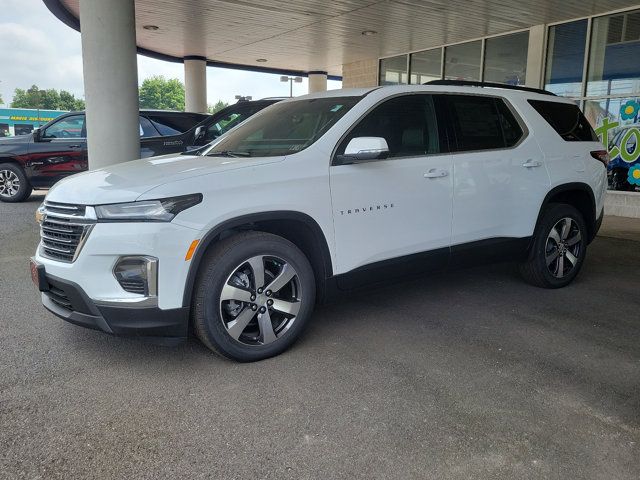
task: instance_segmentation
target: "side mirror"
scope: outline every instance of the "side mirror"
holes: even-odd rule
[[[343,154],[336,157],[340,164],[345,164],[360,163],[383,159],[389,157],[389,149],[385,138],[379,137],[357,137],[350,140]]]
[[[40,128],[37,128],[33,130],[33,141],[36,142],[40,142],[41,140],[41,136],[42,132]]]
[[[206,127],[202,125],[195,127],[194,136],[192,142],[192,144],[196,146],[200,146],[204,144],[205,142]]]

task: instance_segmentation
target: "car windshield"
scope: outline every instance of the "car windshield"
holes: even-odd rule
[[[360,97],[329,97],[325,98],[306,99],[279,103],[271,106],[263,112],[251,118],[226,134],[218,141],[204,155],[215,156],[220,155],[238,157],[251,157],[280,156],[298,152],[308,147],[316,141],[362,98]]]

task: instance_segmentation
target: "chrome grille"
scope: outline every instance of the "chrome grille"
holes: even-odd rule
[[[50,202],[45,202],[42,211],[43,215],[41,223],[41,254],[45,257],[64,262],[71,263],[75,260],[95,223],[95,215],[90,215],[94,210],[90,207]]]

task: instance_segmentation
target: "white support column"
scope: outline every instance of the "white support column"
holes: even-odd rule
[[[203,113],[207,113],[207,98],[206,75],[206,59],[202,57],[189,56],[184,58],[185,80],[185,110],[189,112]]]
[[[322,72],[315,71],[308,73],[308,93],[322,92],[327,90],[327,72]]]
[[[528,53],[527,60],[527,66],[525,84],[527,87],[540,88],[544,88],[544,74],[545,52],[545,36],[547,28],[546,25],[537,25],[530,28],[529,33]]]
[[[97,169],[109,165],[140,158],[139,111],[134,0],[80,0],[80,14],[84,85],[86,108],[86,122],[89,169]]]

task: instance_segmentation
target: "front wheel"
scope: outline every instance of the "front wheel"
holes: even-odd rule
[[[534,235],[533,244],[528,258],[520,267],[521,274],[527,282],[533,285],[545,288],[559,288],[568,285],[580,271],[585,258],[587,246],[587,229],[581,213],[573,206],[566,204],[553,204],[546,208],[544,212]]]
[[[244,362],[260,360],[279,354],[289,347],[301,334],[309,320],[315,303],[315,281],[313,271],[306,257],[294,244],[279,236],[261,232],[244,232],[220,241],[204,259],[197,279],[192,314],[194,329],[200,340],[213,351],[231,359]]]
[[[0,201],[11,203],[21,202],[28,198],[32,192],[32,188],[22,168],[17,165],[10,163],[2,163],[0,166]]]

